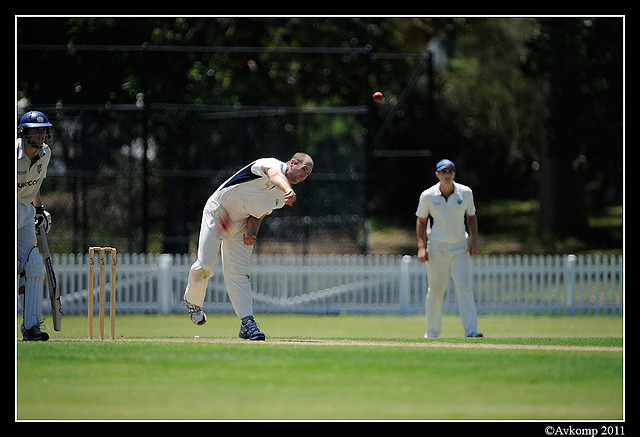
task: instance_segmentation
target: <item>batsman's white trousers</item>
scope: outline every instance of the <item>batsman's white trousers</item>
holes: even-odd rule
[[[204,303],[208,281],[214,274],[214,268],[219,256],[221,256],[224,279],[228,295],[236,315],[240,318],[253,315],[251,287],[249,272],[253,247],[244,245],[243,240],[243,233],[246,233],[246,223],[234,223],[234,227],[227,235],[221,232],[217,212],[220,207],[209,201],[203,212],[198,245],[197,259],[191,266],[183,299],[188,303],[202,307]]]
[[[24,315],[23,324],[25,329],[29,329],[40,322],[41,305],[43,297],[43,287],[45,276],[45,270],[42,258],[37,247],[37,239],[35,231],[35,208],[31,205],[23,205],[17,204],[17,258],[25,272],[26,282],[24,300]]]
[[[460,244],[446,244],[429,242],[427,250],[429,259],[426,263],[428,282],[428,287],[425,308],[425,315],[426,329],[425,338],[436,338],[441,334],[442,307],[445,290],[450,276],[453,281],[457,303],[466,336],[476,334],[478,327],[477,312],[471,288],[471,262],[466,241]]]

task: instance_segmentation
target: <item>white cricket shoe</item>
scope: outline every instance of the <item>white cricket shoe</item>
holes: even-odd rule
[[[206,324],[206,315],[202,309],[202,308],[196,305],[191,304],[188,302],[183,302],[187,308],[191,321],[195,324],[200,326]]]

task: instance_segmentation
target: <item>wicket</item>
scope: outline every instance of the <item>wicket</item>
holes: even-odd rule
[[[105,282],[105,256],[106,252],[110,252],[111,266],[111,280],[110,303],[110,328],[111,340],[115,339],[116,294],[116,260],[117,252],[115,247],[99,247],[93,246],[89,248],[89,265],[88,288],[88,338],[93,340],[93,336],[94,288],[94,255],[97,250],[99,254],[99,336],[100,340],[104,340],[104,326]]]

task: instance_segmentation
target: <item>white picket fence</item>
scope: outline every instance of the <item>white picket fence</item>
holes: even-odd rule
[[[258,255],[253,258],[251,272],[255,312],[318,313],[393,313],[402,314],[423,313],[427,286],[426,266],[413,256],[311,255],[295,256]],[[594,314],[623,315],[623,256],[548,255],[544,256],[481,256],[473,258],[472,269],[473,287],[479,314],[533,315],[554,314]],[[186,311],[181,302],[193,256],[164,254],[117,254],[117,313],[173,313]],[[87,314],[88,254],[54,254],[53,261],[61,294],[63,314]],[[209,283],[205,306],[207,312],[232,312],[219,265]],[[453,286],[449,283],[442,312],[457,313]],[[110,299],[110,269],[106,268],[106,299]],[[43,312],[50,311],[47,291],[43,290]],[[93,289],[97,311],[98,278]]]

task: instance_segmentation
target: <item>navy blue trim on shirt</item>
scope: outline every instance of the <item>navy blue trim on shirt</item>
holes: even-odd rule
[[[251,168],[255,161],[240,170],[230,179],[224,184],[222,188],[226,188],[228,187],[260,178],[261,176],[252,173]]]

